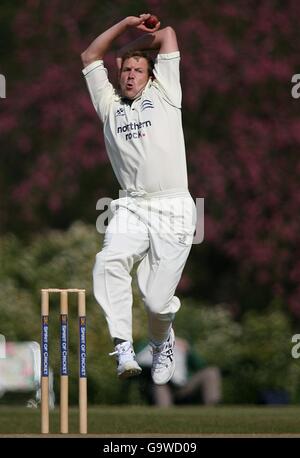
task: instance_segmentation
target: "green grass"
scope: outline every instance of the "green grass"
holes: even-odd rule
[[[167,409],[160,409],[153,407],[117,407],[96,406],[89,408],[88,421],[88,433],[97,434],[211,434],[300,434],[300,407],[296,406],[282,407],[238,406],[200,407],[175,407]],[[0,434],[35,434],[40,432],[40,409],[34,409],[0,406]],[[73,407],[70,411],[70,433],[78,433],[78,410]],[[54,410],[50,416],[51,432],[55,433],[59,432],[59,410]]]

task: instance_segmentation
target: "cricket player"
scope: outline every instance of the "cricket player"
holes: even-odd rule
[[[160,23],[153,29],[146,28],[145,22],[150,14],[142,14],[138,17],[129,16],[114,25],[97,37],[81,55],[84,67],[83,71],[94,108],[102,122],[106,148],[113,169],[122,190],[122,196],[111,203],[113,215],[106,230],[103,248],[97,255],[93,273],[95,297],[104,312],[115,348],[111,355],[116,355],[118,377],[125,378],[139,374],[141,369],[136,360],[133,347],[132,328],[132,306],[131,271],[135,263],[139,263],[137,274],[138,284],[148,317],[148,333],[153,355],[152,377],[155,384],[166,384],[172,376],[175,368],[174,351],[175,339],[172,323],[181,301],[174,294],[190,251],[196,224],[196,207],[188,189],[185,149],[181,115],[181,91],[179,71],[180,56],[175,31],[170,27],[160,29]],[[103,60],[114,40],[130,28],[135,28],[144,33],[136,40],[123,47],[116,56],[119,70],[119,90],[115,89],[109,79]],[[157,56],[154,63],[144,50],[156,50]]]

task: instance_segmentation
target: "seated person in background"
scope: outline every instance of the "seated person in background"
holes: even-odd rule
[[[151,389],[152,399],[155,405],[162,407],[168,407],[176,403],[191,403],[193,400],[197,402],[200,394],[203,405],[214,405],[220,402],[221,398],[221,377],[220,370],[216,367],[208,367],[199,355],[189,344],[185,339],[176,337],[175,354],[176,364],[175,371],[170,381],[164,385],[157,385],[152,383]],[[150,346],[148,345],[138,352],[136,356],[138,364],[144,369],[151,368],[152,358]]]

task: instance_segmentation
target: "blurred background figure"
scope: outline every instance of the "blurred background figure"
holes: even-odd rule
[[[41,355],[39,342],[6,342],[6,347],[5,358],[0,358],[0,398],[3,397],[5,403],[7,396],[12,397],[16,403],[25,403],[29,408],[37,407],[41,400],[40,379]],[[49,406],[52,410],[55,405],[55,397],[53,387],[53,371],[50,367],[49,374]],[[27,399],[32,393],[34,398]]]
[[[151,401],[156,405],[160,407],[168,407],[174,404],[182,404],[201,403],[205,405],[216,405],[221,401],[222,393],[222,386],[221,373],[218,367],[209,367],[206,363],[190,344],[184,339],[177,337],[175,348],[176,366],[174,374],[169,383],[162,385],[152,384],[149,376],[152,358],[150,346],[148,345],[141,349],[137,354],[137,361],[143,369],[143,375],[149,379]]]

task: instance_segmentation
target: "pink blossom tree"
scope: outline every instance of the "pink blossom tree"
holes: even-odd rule
[[[159,1],[147,0],[142,5],[119,0],[115,2],[88,0],[84,2],[26,0],[22,8],[10,6],[2,17],[10,20],[3,30],[11,49],[6,51],[1,70],[7,77],[7,98],[0,101],[0,143],[1,147],[0,188],[1,195],[0,212],[2,232],[10,230],[25,234],[49,227],[67,227],[74,219],[96,220],[96,200],[102,196],[116,197],[118,188],[106,156],[100,125],[90,101],[81,72],[80,54],[95,36],[122,17],[148,10],[160,17],[162,25],[173,25],[178,35],[182,58],[183,116],[187,150],[190,190],[194,197],[205,197],[205,242],[194,247],[181,284],[181,291],[212,300],[225,300],[247,304],[247,296],[258,307],[267,307],[273,297],[286,304],[295,316],[300,316],[300,243],[299,205],[300,161],[298,152],[300,140],[300,101],[291,98],[291,76],[300,72],[298,55],[300,3],[295,0],[288,0],[282,4],[274,0],[239,0],[230,4],[226,1],[198,3],[190,0]],[[110,76],[115,78],[113,49],[106,61]],[[120,39],[120,44],[135,35],[128,34]]]

